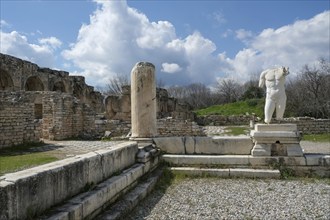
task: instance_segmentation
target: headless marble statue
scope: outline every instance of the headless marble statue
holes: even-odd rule
[[[283,118],[284,113],[286,105],[286,99],[287,99],[284,86],[285,82],[285,78],[289,73],[289,68],[281,67],[280,68],[270,69],[266,70],[261,73],[259,83],[259,87],[266,85],[266,99],[264,111],[265,117],[265,123],[269,124],[275,109],[276,109],[276,119],[279,120]]]

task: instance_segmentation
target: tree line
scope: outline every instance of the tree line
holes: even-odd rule
[[[285,115],[287,117],[301,117],[306,116],[318,118],[330,118],[330,62],[320,58],[319,65],[312,66],[306,65],[302,67],[300,73],[295,77],[289,77],[286,82],[287,105]],[[252,74],[251,79],[244,83],[240,83],[232,79],[224,79],[220,80],[211,88],[201,83],[194,83],[183,86],[169,86],[165,87],[171,97],[177,98],[179,101],[188,103],[195,109],[205,108],[214,105],[219,105],[252,99],[261,99],[265,97],[265,88],[258,87],[259,81],[257,74]],[[109,81],[105,90],[105,95],[120,95],[122,86],[129,84],[129,77],[117,75]],[[157,87],[164,87],[163,81],[157,81]]]

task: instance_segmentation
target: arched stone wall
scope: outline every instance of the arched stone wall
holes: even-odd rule
[[[66,93],[67,91],[67,90],[64,83],[62,82],[64,81],[57,81],[54,85],[52,91],[54,91]]]
[[[38,76],[32,76],[28,78],[25,83],[25,91],[44,91],[44,86],[42,82]]]
[[[14,86],[13,81],[10,75],[4,70],[0,69],[0,91],[1,91],[5,90],[10,91],[14,90]]]

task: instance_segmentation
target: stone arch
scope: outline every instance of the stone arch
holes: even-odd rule
[[[0,91],[5,90],[13,90],[14,85],[13,82],[12,78],[9,74],[9,73],[1,69],[0,70]]]
[[[62,92],[64,93],[68,92],[66,90],[65,83],[64,85],[63,81],[57,81],[54,85],[52,91]]]
[[[28,91],[44,91],[44,86],[42,82],[39,77],[35,76],[32,76],[28,78],[25,84],[25,90]]]

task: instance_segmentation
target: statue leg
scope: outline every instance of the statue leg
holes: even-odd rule
[[[269,98],[266,98],[265,108],[264,109],[265,119],[265,123],[269,124],[271,120],[273,113],[275,109],[275,104],[273,100]]]
[[[287,99],[286,95],[285,95],[281,96],[281,97],[276,104],[276,119],[279,120],[283,119],[283,117],[286,105],[286,99]]]

